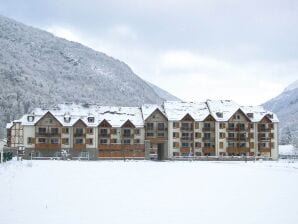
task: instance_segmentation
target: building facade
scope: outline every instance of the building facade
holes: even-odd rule
[[[211,101],[202,102],[165,101],[162,106],[146,104],[140,107],[115,107],[91,105],[62,104],[52,109],[36,109],[30,114],[26,114],[20,119],[7,124],[7,145],[12,148],[23,147],[27,158],[48,158],[66,156],[70,158],[107,159],[123,158],[148,159],[156,159],[160,160],[181,158],[186,157],[191,158],[212,157],[221,158],[239,156],[260,156],[274,159],[278,159],[278,120],[275,114],[265,110],[261,107],[243,107],[230,100]]]

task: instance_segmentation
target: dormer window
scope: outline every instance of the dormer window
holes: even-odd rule
[[[28,117],[27,115],[27,119],[29,122],[33,122],[34,120],[34,116],[30,115]]]
[[[267,114],[267,116],[269,119],[273,119],[273,114]]]
[[[247,115],[249,118],[253,118],[254,116],[254,114],[252,113],[247,113]]]
[[[88,122],[90,123],[94,123],[94,119],[95,121],[94,117],[88,117]]]
[[[223,113],[221,112],[217,112],[216,115],[218,118],[223,118]]]
[[[71,117],[69,116],[65,116],[64,119],[65,124],[66,123],[70,123]]]

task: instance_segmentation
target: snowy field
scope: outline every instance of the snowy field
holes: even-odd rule
[[[13,161],[0,165],[0,224],[89,224],[98,223],[103,224],[110,223],[128,224],[159,223],[181,224],[250,223],[290,224],[298,223],[298,163],[278,162],[191,162],[109,161],[96,161],[92,162],[76,161]]]

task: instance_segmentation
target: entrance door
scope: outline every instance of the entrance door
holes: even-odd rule
[[[158,144],[157,145],[157,160],[164,160],[165,159],[164,152],[165,151],[164,148],[164,144],[162,143]]]

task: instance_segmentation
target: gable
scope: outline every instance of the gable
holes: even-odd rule
[[[259,123],[264,123],[262,124],[267,123],[272,123],[272,121],[266,116],[264,116]]]
[[[180,120],[183,121],[192,121],[193,123],[194,119],[188,114],[187,114]]]
[[[62,126],[62,124],[56,119],[54,115],[53,115],[49,112],[48,112],[43,116],[36,122],[35,126]]]
[[[135,128],[134,124],[129,120],[128,120],[120,127],[125,128]]]
[[[216,121],[212,115],[208,115],[204,120],[204,121],[208,121],[215,122]]]
[[[87,126],[80,118],[78,121],[74,123],[73,127],[87,127]]]
[[[250,120],[244,112],[240,109],[238,109],[230,118],[228,121],[230,122],[235,121],[243,121],[250,122]]]
[[[112,127],[109,122],[104,119],[98,126],[99,127],[107,128],[111,128]]]
[[[150,121],[167,121],[167,117],[157,108],[154,112],[151,113],[151,115],[149,115],[145,121],[147,122]]]

